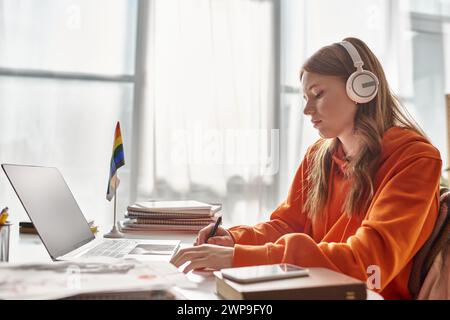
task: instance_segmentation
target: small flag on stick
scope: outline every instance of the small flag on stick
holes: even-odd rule
[[[115,131],[113,148],[111,160],[110,165],[110,172],[108,184],[107,192],[106,196],[107,200],[111,201],[115,195],[118,186],[120,181],[117,176],[117,169],[121,167],[125,164],[124,158],[124,154],[123,145],[120,127],[120,123],[117,122]]]
[[[125,164],[124,158],[124,154],[123,145],[120,127],[120,123],[117,122],[115,131],[113,148],[111,160],[110,165],[110,172],[107,191],[106,199],[110,201],[114,198],[114,222],[112,230],[108,233],[103,235],[106,238],[122,238],[124,235],[117,229],[116,224],[116,216],[117,188],[120,182],[117,176],[117,170]]]

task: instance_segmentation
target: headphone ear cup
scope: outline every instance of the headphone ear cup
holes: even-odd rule
[[[372,100],[376,95],[378,91],[379,81],[375,74],[371,72],[366,70],[358,71],[351,74],[347,81],[346,86],[347,95],[348,95],[350,99],[357,103],[366,103]]]

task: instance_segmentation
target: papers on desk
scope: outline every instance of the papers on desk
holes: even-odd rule
[[[114,294],[118,295],[123,294],[124,299],[128,293],[138,298],[139,293],[152,292],[161,292],[175,286],[183,288],[196,288],[195,284],[189,281],[187,277],[174,266],[168,262],[163,261],[141,262],[135,260],[97,259],[90,258],[67,262],[35,263],[16,264],[6,263],[0,263],[0,299],[57,299],[78,296],[82,296],[98,298],[107,298]]]

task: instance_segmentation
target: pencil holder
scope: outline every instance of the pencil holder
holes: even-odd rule
[[[10,233],[11,223],[6,223],[0,226],[0,262],[8,262],[9,260],[9,253]]]

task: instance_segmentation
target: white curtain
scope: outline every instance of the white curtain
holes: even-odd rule
[[[116,120],[121,120],[127,166],[118,170],[121,181],[118,203],[121,213],[129,202],[129,170],[131,162],[131,116],[133,112],[133,81],[115,81],[115,77],[132,75],[134,71],[135,33],[137,0],[104,1],[100,0],[0,0],[0,163],[14,163],[57,167],[61,172],[85,216],[100,225],[113,223],[113,205],[105,199]],[[0,172],[0,206],[9,206],[12,221],[29,220],[3,172]]]
[[[147,43],[147,54],[144,106],[141,111],[141,142],[139,148],[139,169],[137,175],[137,199],[156,199],[192,198],[197,200],[223,203],[224,219],[230,223],[252,223],[257,221],[260,213],[273,209],[275,199],[272,190],[277,167],[278,154],[276,150],[278,138],[274,120],[275,83],[274,74],[274,5],[272,1],[238,0],[227,1],[217,0],[156,0],[151,2]]]

